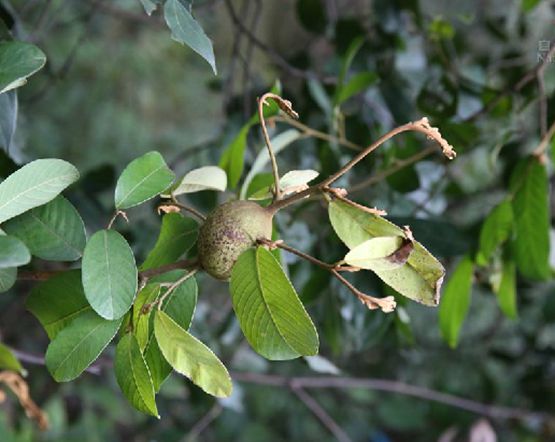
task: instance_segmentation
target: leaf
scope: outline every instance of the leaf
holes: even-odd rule
[[[377,269],[373,270],[379,278],[402,295],[429,306],[436,306],[439,302],[440,291],[445,271],[440,262],[417,241],[412,241],[414,247],[405,264],[394,270],[385,270]],[[402,229],[380,216],[369,213],[340,201],[334,200],[329,205],[328,211],[332,226],[339,237],[349,248],[353,249],[367,240],[378,237],[397,236],[405,237],[405,233]]]
[[[85,296],[81,281],[81,270],[71,270],[54,276],[42,282],[34,287],[26,301],[25,306],[39,321],[45,330],[48,336],[51,340],[76,317],[92,310]]]
[[[246,177],[243,183],[240,194],[240,199],[245,199],[249,185],[256,175],[263,170],[266,165],[270,163],[270,158],[267,150],[264,146],[259,152]],[[275,155],[276,155],[294,142],[299,139],[301,135],[299,131],[293,129],[289,129],[275,136],[271,140],[272,145]]]
[[[21,86],[26,83],[26,79],[44,66],[46,59],[45,54],[37,47],[31,44],[18,41],[4,41],[0,43],[0,94]]]
[[[127,242],[118,232],[111,230],[101,230],[91,237],[85,248],[82,263],[82,279],[85,295],[91,306],[99,315],[106,319],[117,319],[123,316],[129,309],[133,302],[137,289],[137,282],[138,274],[133,253]]]
[[[353,96],[359,93],[364,91],[377,82],[378,78],[377,74],[373,72],[360,72],[360,73],[353,75],[341,89],[337,99],[337,103],[335,103],[339,105],[343,103]]]
[[[39,159],[27,164],[12,174],[0,184],[0,223],[46,203],[52,200],[67,187],[79,178],[79,174],[76,168],[68,162],[57,159]]]
[[[205,166],[191,171],[186,174],[171,193],[175,196],[187,193],[191,193],[206,190],[225,191],[227,186],[227,176],[225,171],[219,167],[215,166]]]
[[[345,256],[344,260],[348,265],[376,271],[381,270],[391,270],[399,268],[406,263],[408,255],[413,249],[407,250],[403,260],[395,259],[395,253],[403,246],[404,238],[399,236],[389,236],[387,237],[376,237],[368,240],[354,248]]]
[[[140,0],[142,4],[146,14],[149,16],[151,16],[153,12],[157,9],[157,4],[155,1],[149,0]]]
[[[198,287],[195,278],[190,278],[172,292],[160,308],[183,329],[188,330],[192,321],[196,307],[198,292]],[[171,367],[162,355],[153,334],[153,330],[149,330],[149,340],[144,352],[147,363],[150,368],[155,390],[158,391],[171,372]]]
[[[163,216],[162,223],[159,236],[154,247],[149,253],[145,261],[140,267],[141,271],[144,270],[157,267],[175,262],[191,248],[195,244],[198,234],[198,223],[190,218],[186,218],[177,213],[170,213]]]
[[[197,53],[209,63],[215,75],[217,74],[215,59],[212,43],[198,22],[193,17],[187,8],[178,0],[166,0],[164,7],[164,17],[167,24],[171,31],[172,39],[180,43],[185,44]]]
[[[145,349],[149,341],[151,335],[150,324],[150,312],[146,313],[142,311],[143,307],[155,301],[160,294],[160,285],[156,284],[148,284],[139,292],[133,306],[132,316],[133,332],[141,351]]]
[[[495,291],[497,296],[499,306],[502,312],[510,319],[517,319],[518,314],[517,311],[517,304],[516,299],[517,295],[516,284],[516,267],[514,262],[506,260],[503,264],[500,284]]]
[[[158,411],[156,406],[154,389],[149,371],[138,344],[137,340],[133,334],[129,333],[121,338],[116,348],[114,366],[116,378],[122,392],[133,406],[140,411],[153,416],[159,417]]]
[[[74,261],[81,258],[86,241],[85,227],[83,221],[75,208],[70,202],[60,195],[50,202],[42,206],[33,209],[7,222],[3,225],[7,233],[17,237],[25,243],[33,255],[45,260],[60,261]]]
[[[283,360],[296,358],[301,355],[306,356],[315,355],[318,351],[318,335],[313,323],[299,299],[297,293],[274,256],[263,247],[249,249],[241,254],[232,271],[230,286],[233,306],[243,332],[252,347],[260,354],[269,360]]]
[[[31,256],[29,251],[25,244],[20,240],[13,236],[0,235],[0,269],[4,269],[21,266],[29,263],[31,259]]]
[[[93,362],[97,359],[100,354],[113,338],[121,325],[122,320],[108,321],[97,315],[91,310],[73,319],[70,324],[59,332],[48,347],[45,358],[47,368],[57,382],[67,382],[76,378]]]
[[[0,269],[0,293],[4,293],[8,290],[15,284],[17,276],[17,268],[8,268],[4,269]]]
[[[455,269],[446,285],[439,311],[439,317],[440,327],[444,340],[448,343],[451,348],[455,348],[458,342],[460,330],[469,309],[471,297],[472,282],[473,274],[473,263],[470,257],[465,257],[459,263]]]
[[[8,370],[17,372],[21,374],[25,374],[25,371],[16,357],[8,347],[1,343],[0,344],[0,370]]]
[[[124,169],[117,182],[115,192],[115,205],[117,209],[126,209],[141,204],[165,191],[173,182],[175,177],[174,173],[169,169],[161,154],[155,151],[151,151],[140,157],[134,160]]]
[[[226,368],[211,350],[181,327],[163,311],[155,311],[154,328],[157,342],[164,357],[177,372],[185,376],[207,393],[217,397],[227,397],[231,394],[232,388],[231,378]]]
[[[342,64],[334,96],[334,106],[337,106],[345,83],[345,79],[350,69],[356,55],[362,47],[364,43],[364,37],[358,37],[351,42],[345,53]]]
[[[247,136],[252,124],[249,122],[243,126],[237,135],[225,149],[220,160],[219,165],[227,174],[229,186],[232,190],[236,187],[240,179],[244,169],[244,156],[247,144]]]
[[[514,215],[515,237],[512,243],[513,252],[517,268],[526,278],[542,280],[547,279],[550,274],[549,258],[550,248],[549,232],[550,226],[549,193],[549,183],[546,168],[534,156],[520,163],[513,172],[510,182],[510,188],[513,193],[513,211]]]
[[[319,174],[317,171],[311,170],[292,170],[283,175],[280,180],[280,189],[286,194],[293,193],[306,186],[310,182],[314,180]]]
[[[513,211],[510,199],[506,199],[494,208],[485,220],[480,231],[479,249],[476,258],[476,262],[480,265],[487,265],[496,249],[506,241],[512,233],[513,225]]]
[[[5,93],[0,94],[0,145],[6,152],[10,152],[11,147],[16,128],[18,109],[17,91],[10,91]]]

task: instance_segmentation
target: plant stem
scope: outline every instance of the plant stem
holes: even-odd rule
[[[191,206],[184,204],[180,202],[172,195],[171,200],[172,204],[182,209],[191,213],[204,222],[206,220],[206,216],[204,215],[199,211]]]
[[[148,305],[148,310],[154,306],[154,305],[158,305],[158,310],[160,310],[162,305],[164,301],[173,291],[190,278],[200,269],[198,267],[190,269],[192,270],[175,282],[171,284],[163,295],[155,301]]]

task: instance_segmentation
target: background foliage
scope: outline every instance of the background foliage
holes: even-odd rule
[[[278,388],[260,374],[310,377],[339,374],[348,378],[392,379],[404,393],[411,384],[477,401],[553,414],[554,404],[555,297],[549,244],[553,142],[546,144],[545,166],[532,155],[555,119],[553,56],[554,5],[551,1],[480,2],[304,0],[277,2],[248,1],[194,1],[193,13],[214,43],[215,63],[209,53],[199,55],[172,40],[160,8],[149,17],[139,1],[88,2],[20,0],[2,3],[2,17],[19,40],[36,44],[46,55],[47,64],[20,89],[0,94],[2,145],[0,172],[5,178],[20,164],[39,158],[61,158],[77,166],[82,178],[64,193],[83,216],[88,236],[105,227],[112,213],[117,178],[129,161],[157,149],[178,176],[199,166],[220,164],[228,173],[228,183],[240,190],[263,145],[254,114],[256,98],[280,81],[283,96],[292,100],[302,123],[336,138],[309,136],[305,128],[278,123],[273,131],[281,169],[317,169],[325,177],[351,158],[356,150],[396,126],[427,115],[460,154],[449,163],[418,134],[403,134],[370,156],[338,184],[350,188],[352,199],[387,210],[391,221],[411,226],[416,238],[445,263],[448,277],[440,310],[397,299],[400,307],[392,315],[367,310],[324,272],[285,253],[289,275],[320,332],[320,358],[268,363],[249,349],[232,314],[228,287],[204,275],[199,278],[200,293],[192,333],[210,346],[238,378],[232,398],[218,401],[174,375],[163,385],[158,403],[161,421],[134,412],[120,394],[111,365],[116,348],[109,348],[90,372],[69,384],[56,384],[39,361],[49,339],[22,302],[35,284],[24,280],[0,297],[0,338],[23,359],[32,396],[49,413],[51,428],[41,434],[13,400],[2,403],[0,433],[14,440],[233,440],[334,439],[306,405],[314,398],[352,440],[466,440],[491,425],[499,440],[548,440],[554,436],[553,419],[518,411],[510,417],[488,409],[471,411],[371,388]],[[347,252],[333,231],[320,220],[327,215],[319,202],[307,202],[277,216],[279,234],[287,243],[332,263]],[[117,223],[141,263],[155,243],[161,222],[153,202],[129,211],[130,223]],[[209,191],[185,196],[187,201],[205,212],[231,196]],[[358,286],[373,295],[391,295],[390,289],[366,273],[352,275]],[[255,169],[243,191],[249,195],[271,182],[268,167]],[[57,270],[60,265],[34,259],[32,268]],[[10,132],[17,105],[17,131]]]

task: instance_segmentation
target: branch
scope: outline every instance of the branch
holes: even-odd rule
[[[302,388],[298,386],[292,387],[291,390],[335,437],[340,442],[351,442],[352,440],[347,434],[335,421],[320,405],[315,399]]]
[[[534,419],[545,420],[553,417],[550,413],[532,411],[524,409],[492,405],[429,389],[425,387],[416,386],[397,381],[371,378],[356,378],[327,376],[313,377],[289,377],[246,372],[231,372],[232,378],[240,382],[279,387],[325,389],[365,389],[395,393],[439,403],[464,410],[487,417],[501,419]]]
[[[539,161],[545,162],[545,152],[551,139],[555,136],[555,120],[547,131],[545,135],[541,140],[539,144],[533,153],[536,156],[541,160]]]

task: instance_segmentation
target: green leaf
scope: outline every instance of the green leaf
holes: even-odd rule
[[[140,0],[142,4],[146,14],[149,16],[157,9],[157,4],[155,1],[149,0]]]
[[[217,397],[228,397],[232,390],[232,384],[230,376],[226,368],[211,350],[181,327],[163,311],[155,311],[154,328],[157,342],[164,357],[177,372],[185,376],[207,393]]]
[[[8,370],[17,372],[21,374],[25,374],[25,371],[18,360],[12,352],[8,347],[1,343],[0,344],[0,370]]]
[[[71,381],[80,375],[100,354],[113,338],[121,325],[122,320],[108,321],[90,311],[74,318],[70,324],[59,332],[48,347],[45,358],[47,368],[57,382]]]
[[[0,269],[4,269],[21,266],[29,263],[31,259],[31,256],[29,251],[25,244],[20,240],[13,236],[0,235]]]
[[[548,278],[550,274],[549,258],[550,246],[549,234],[550,224],[549,193],[549,185],[547,172],[545,166],[540,163],[537,158],[531,157],[517,166],[511,177],[510,188],[513,193],[513,208],[515,232],[515,237],[512,244],[516,266],[523,276],[532,279],[544,280]]]
[[[232,269],[230,288],[234,309],[243,332],[252,347],[263,356],[272,360],[283,360],[296,358],[301,355],[306,356],[315,355],[318,351],[318,335],[315,327],[299,299],[297,293],[274,256],[263,247],[249,249],[242,254]]]
[[[516,273],[516,267],[514,262],[507,260],[503,262],[500,285],[495,290],[497,296],[499,307],[504,314],[511,319],[517,319],[518,315],[517,310],[517,306]]]
[[[145,261],[140,267],[141,271],[144,270],[157,267],[175,262],[191,248],[195,244],[198,234],[198,223],[190,218],[186,218],[177,213],[170,213],[164,215],[159,236],[155,245],[148,255]]]
[[[34,208],[42,205],[52,200],[67,187],[79,178],[79,174],[76,168],[68,162],[57,159],[40,159],[27,164],[12,174],[0,184],[0,223],[12,218]]]
[[[149,341],[151,333],[150,326],[150,310],[147,314],[142,311],[143,307],[151,303],[157,299],[160,293],[160,285],[156,284],[148,284],[139,292],[134,303],[133,308],[132,317],[133,331],[141,351],[145,349]]]
[[[50,202],[34,209],[6,222],[3,226],[8,234],[16,236],[26,244],[33,255],[45,260],[62,261],[74,261],[81,258],[86,241],[85,227],[83,221],[74,206],[61,195]]]
[[[240,179],[244,169],[244,159],[247,142],[247,136],[252,124],[249,122],[243,126],[237,135],[225,149],[220,160],[219,165],[227,174],[229,187],[233,189],[236,187]]]
[[[196,307],[198,292],[198,287],[195,278],[190,278],[172,292],[163,303],[161,309],[183,329],[188,330],[192,321]],[[171,372],[171,367],[163,357],[153,335],[153,330],[149,330],[149,339],[146,347],[144,351],[146,360],[151,372],[155,390],[158,391]]]
[[[167,24],[171,31],[172,39],[180,43],[185,44],[197,53],[209,63],[214,73],[217,74],[215,59],[212,43],[198,22],[192,16],[188,8],[183,5],[179,0],[166,0],[164,7],[164,17]]]
[[[72,320],[81,315],[92,310],[85,296],[81,280],[81,270],[71,270],[54,276],[33,287],[32,291],[26,301],[26,307],[39,321],[45,330],[49,338],[53,340],[59,332],[69,324]]]
[[[337,104],[339,105],[346,101],[353,96],[368,89],[372,85],[377,82],[378,78],[377,74],[373,72],[361,72],[351,77],[347,82],[340,90],[339,95],[337,99]]]
[[[364,43],[364,38],[358,37],[351,42],[345,53],[342,64],[335,92],[334,99],[334,107],[339,103],[339,99],[342,93],[343,88],[345,83],[345,79],[348,73],[356,55],[362,47]]]
[[[439,302],[440,291],[445,271],[440,262],[417,241],[413,241],[413,249],[404,265],[393,270],[373,269],[374,273],[384,282],[404,296],[429,306],[436,306]],[[334,200],[329,205],[329,215],[332,226],[339,237],[349,248],[353,249],[368,240],[378,237],[405,236],[404,231],[384,218],[364,211],[340,201]]]
[[[511,235],[513,227],[513,211],[510,199],[505,199],[492,210],[484,222],[480,233],[479,248],[476,258],[477,265],[487,265],[496,249],[506,241]]]
[[[116,378],[122,392],[133,406],[138,410],[144,413],[154,416],[159,417],[158,411],[156,406],[154,389],[150,373],[139,347],[137,340],[133,334],[129,333],[121,338],[116,348],[114,366]]]
[[[11,147],[16,127],[18,108],[17,92],[15,90],[0,94],[0,146],[7,152],[9,152]]]
[[[17,268],[9,268],[5,269],[0,269],[0,293],[3,293],[10,289],[15,283],[17,278]]]
[[[122,317],[129,309],[132,304],[136,294],[138,273],[133,252],[124,238],[118,232],[111,230],[101,230],[91,237],[85,248],[82,263],[82,279],[85,295],[91,306],[100,316],[110,320]]]
[[[124,169],[117,182],[115,192],[115,205],[117,209],[126,209],[141,204],[150,199],[155,197],[165,191],[173,182],[175,177],[174,173],[170,170],[160,153],[152,151],[134,160]]]
[[[227,186],[227,177],[226,173],[222,168],[215,166],[207,166],[192,170],[185,175],[171,193],[175,196],[187,193],[192,193],[207,190],[225,191]]]
[[[376,271],[383,270],[390,270],[400,268],[407,260],[401,261],[393,259],[387,259],[403,246],[404,238],[399,236],[389,236],[387,237],[378,237],[367,240],[354,248],[345,256],[344,260],[347,264],[364,269],[368,269]]]
[[[46,61],[46,56],[39,48],[31,44],[18,41],[4,41],[0,43],[0,94],[25,84],[27,78],[43,67]]]
[[[460,330],[469,309],[470,304],[473,274],[473,263],[470,257],[465,257],[456,267],[446,285],[439,311],[439,316],[440,328],[444,339],[453,349],[457,346]]]

